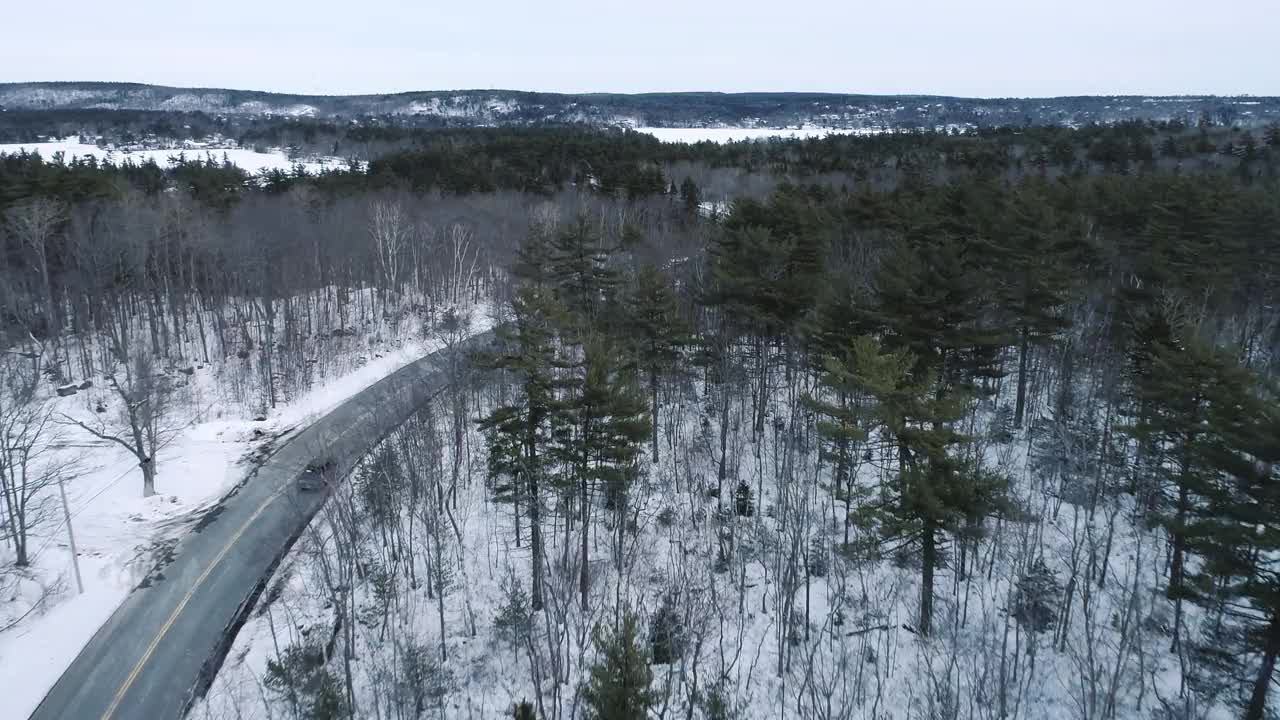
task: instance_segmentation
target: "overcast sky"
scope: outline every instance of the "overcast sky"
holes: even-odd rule
[[[12,2],[0,14],[7,28],[0,36],[0,81],[104,80],[329,94],[388,92],[422,89],[497,88],[560,91],[776,90],[1000,96],[1197,93],[1280,95],[1280,16],[1271,0],[1241,0],[1217,4],[1186,0],[829,0],[653,0],[628,4],[603,0],[231,0],[201,4],[163,0],[61,0],[56,3]]]

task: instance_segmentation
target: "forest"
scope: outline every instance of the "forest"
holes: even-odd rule
[[[318,118],[341,125],[351,122],[416,127],[538,126],[552,124],[629,125],[635,127],[778,127],[807,126],[904,130],[954,126],[988,129],[1008,126],[1087,125],[1205,118],[1217,124],[1262,127],[1275,122],[1280,113],[1280,99],[1271,96],[1149,95],[975,98],[931,95],[879,95],[802,92],[741,92],[561,93],[492,89],[460,89],[365,95],[312,95],[211,88],[186,88],[115,82],[0,83],[0,112],[35,112],[50,117],[86,117],[149,112],[179,119],[188,114],[240,119],[255,123],[288,117]]]
[[[114,425],[79,425],[130,447],[151,493],[170,382],[194,361],[227,369],[218,379],[254,415],[307,390],[347,346],[412,317],[453,343],[468,314],[492,308],[496,342],[456,372],[452,390],[378,447],[333,497],[280,570],[196,717],[389,718],[438,717],[593,718],[1267,718],[1278,706],[1272,687],[1280,646],[1280,406],[1276,357],[1280,344],[1280,129],[1250,131],[1208,123],[1132,123],[1072,130],[1054,127],[669,146],[637,133],[576,128],[390,129],[366,169],[252,175],[212,159],[161,167],[54,161],[27,154],[0,157],[0,346],[0,485],[5,513],[2,579],[32,564],[26,537],[51,486],[31,456],[53,391],[88,378],[107,378],[122,410]],[[315,125],[317,146],[354,143],[355,130]]]

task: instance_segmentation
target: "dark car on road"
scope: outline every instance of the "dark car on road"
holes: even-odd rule
[[[316,491],[321,489],[332,480],[336,463],[332,458],[318,458],[309,462],[298,480],[298,486],[300,490],[308,492]]]

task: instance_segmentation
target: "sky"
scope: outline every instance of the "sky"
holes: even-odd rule
[[[568,92],[725,91],[818,91],[879,94],[913,93],[988,97],[1093,94],[1280,94],[1280,60],[1275,43],[1280,21],[1271,0],[1237,0],[1216,10],[1201,0],[846,0],[648,0],[642,4],[589,0],[232,0],[201,4],[154,0],[61,0],[56,6],[12,2],[0,15],[7,28],[0,43],[0,81],[95,80],[320,94],[386,93],[412,90],[490,88]]]

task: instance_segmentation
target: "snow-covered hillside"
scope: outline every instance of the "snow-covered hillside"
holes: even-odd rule
[[[0,110],[131,110],[205,113],[214,116],[271,116],[357,119],[374,116],[393,122],[445,121],[453,125],[521,125],[546,123],[585,123],[597,126],[722,127],[757,127],[932,128],[949,124],[993,126],[1003,125],[1112,123],[1126,120],[1180,120],[1225,112],[1243,126],[1263,126],[1280,117],[1280,98],[1196,96],[1159,97],[1123,96],[1037,98],[971,98],[938,96],[755,92],[739,93],[689,92],[630,94],[608,93],[567,94],[485,89],[417,91],[389,94],[330,96],[273,93],[248,90],[170,87],[123,83],[0,83]]]
[[[289,171],[298,166],[313,174],[329,170],[349,168],[348,161],[338,158],[310,158],[291,160],[284,151],[257,152],[250,149],[231,147],[184,146],[167,148],[123,150],[104,148],[82,142],[77,138],[67,138],[56,142],[13,144],[0,144],[0,154],[37,153],[47,161],[60,157],[69,164],[73,159],[91,157],[100,162],[140,164],[153,161],[162,167],[168,167],[180,160],[200,160],[211,159],[220,162],[229,162],[251,174],[273,170]]]

